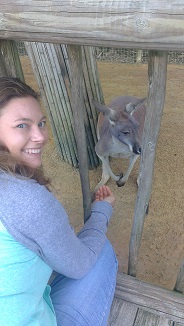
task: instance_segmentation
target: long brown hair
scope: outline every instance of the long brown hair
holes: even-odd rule
[[[31,168],[17,161],[11,154],[4,146],[0,146],[0,171],[2,171],[13,175],[18,176],[35,179],[39,183],[46,186],[50,183],[49,179],[45,177],[42,167],[37,169]],[[1,117],[1,112],[6,105],[11,99],[16,98],[31,97],[35,98],[38,102],[39,98],[39,94],[33,90],[30,86],[21,81],[20,79],[12,77],[0,77],[0,115]]]

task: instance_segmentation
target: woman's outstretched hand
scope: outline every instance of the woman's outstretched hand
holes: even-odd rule
[[[98,201],[106,201],[112,205],[113,207],[115,203],[115,198],[109,187],[105,185],[104,185],[100,187],[96,192],[94,196],[94,200],[95,202]]]

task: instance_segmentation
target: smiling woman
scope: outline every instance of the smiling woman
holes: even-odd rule
[[[101,187],[96,193],[90,217],[77,236],[70,225],[69,219],[62,205],[47,188],[48,182],[42,171],[42,159],[41,155],[48,138],[46,126],[46,118],[43,114],[39,104],[37,94],[28,86],[17,79],[8,78],[0,78],[0,196],[1,200],[0,213],[0,250],[1,254],[0,267],[0,313],[2,325],[34,326],[38,325],[59,326],[71,326],[76,325],[91,326],[106,325],[115,289],[117,268],[116,256],[112,247],[106,236],[106,232],[111,216],[115,198],[110,189],[106,186]],[[48,282],[53,271],[55,271],[55,278],[49,286]]]
[[[48,138],[46,126],[46,118],[43,114],[38,101],[40,96],[28,85],[15,78],[2,77],[0,80],[0,159],[0,171],[8,171],[14,174],[18,173],[35,179],[42,184],[48,184],[49,180],[44,175],[41,165],[41,155],[43,148],[46,143]]]
[[[43,114],[39,105],[38,101],[33,97],[29,96],[29,97],[18,98],[14,98],[9,101],[3,109],[0,118],[0,144],[7,148],[12,155],[20,162],[32,168],[37,168],[41,166],[41,156],[42,150],[48,139],[48,135],[46,127],[46,118]]]

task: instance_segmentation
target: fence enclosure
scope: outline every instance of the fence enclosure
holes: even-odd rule
[[[151,191],[156,147],[164,104],[167,72],[167,51],[184,51],[184,9],[183,0],[151,1],[138,0],[92,1],[72,1],[67,0],[60,2],[56,0],[45,1],[10,0],[8,3],[4,0],[1,3],[0,39],[33,42],[66,44],[68,49],[68,56],[70,61],[71,79],[71,102],[74,118],[74,128],[78,145],[79,168],[83,193],[84,217],[88,218],[90,211],[90,196],[84,122],[84,104],[82,90],[83,71],[82,66],[82,46],[123,48],[149,51],[148,68],[148,83],[149,81],[146,119],[143,136],[143,147],[140,166],[141,177],[136,202],[130,244],[129,266],[128,273],[132,276],[136,276],[138,257],[146,211],[148,206]],[[155,309],[151,309],[158,313],[168,315],[170,319],[184,323],[184,311],[178,307],[172,310],[163,311],[163,300],[160,305],[155,304]],[[177,289],[181,289],[183,281],[181,276],[177,281]],[[140,306],[145,304],[136,297],[135,303]],[[177,300],[183,304],[183,299],[178,296]],[[119,282],[123,282],[120,277]],[[160,293],[158,289],[158,298]]]

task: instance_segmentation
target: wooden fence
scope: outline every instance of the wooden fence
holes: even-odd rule
[[[82,87],[82,65],[81,61],[82,55],[81,46],[85,45],[92,46],[104,46],[143,49],[149,50],[149,74],[148,79],[149,83],[146,122],[143,137],[143,154],[141,158],[141,177],[137,197],[134,216],[134,222],[131,237],[130,247],[129,274],[136,276],[137,262],[145,215],[149,201],[152,183],[152,179],[156,146],[158,137],[164,102],[166,82],[167,58],[167,50],[184,51],[184,5],[183,0],[116,0],[112,1],[100,0],[63,1],[53,0],[44,1],[30,0],[1,0],[0,25],[0,39],[34,42],[42,42],[67,44],[72,78],[72,104],[74,115],[74,124],[77,141],[80,145],[79,158],[79,167],[82,187],[85,219],[89,217],[91,204],[90,193],[84,123],[84,119],[82,111],[83,106]]]
[[[1,0],[0,25],[0,38],[29,41],[83,45],[93,45],[132,48],[168,50],[184,50],[184,5],[183,0],[165,0],[161,1],[157,0],[116,0],[112,1],[100,0],[87,0],[75,1],[65,0],[61,1],[55,0],[42,1],[32,0]]]

